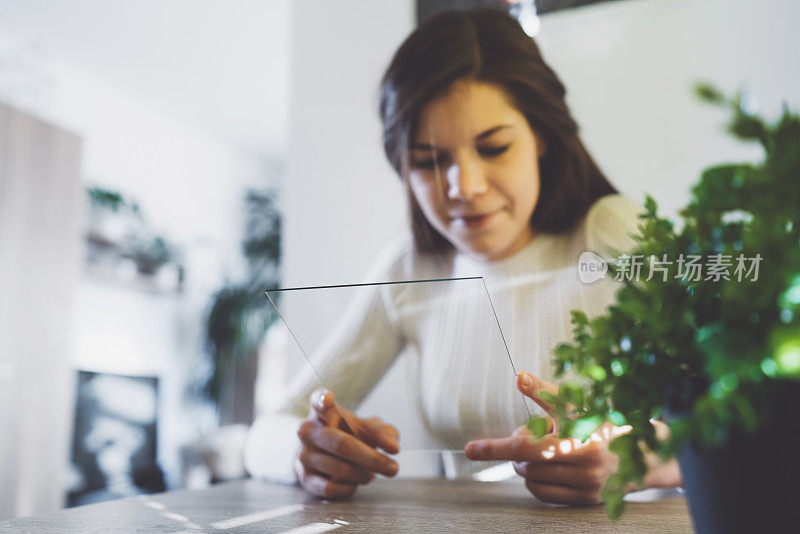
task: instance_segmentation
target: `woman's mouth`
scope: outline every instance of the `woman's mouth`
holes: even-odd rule
[[[470,215],[464,215],[453,217],[453,220],[458,223],[469,229],[479,228],[488,225],[489,223],[498,212],[494,212]]]

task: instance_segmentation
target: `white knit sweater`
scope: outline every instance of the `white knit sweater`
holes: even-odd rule
[[[375,286],[361,290],[334,332],[313,357],[317,369],[342,406],[356,408],[403,351],[411,358],[413,396],[425,431],[425,446],[458,449],[470,439],[507,436],[524,421],[527,414],[519,393],[514,387],[513,372],[482,282],[475,281]],[[526,370],[552,382],[552,348],[571,337],[570,310],[580,309],[590,317],[601,313],[612,300],[617,284],[608,278],[586,285],[578,279],[578,257],[587,250],[611,257],[632,247],[640,209],[621,195],[611,195],[598,200],[584,219],[571,233],[559,235],[538,234],[525,248],[509,258],[495,262],[480,262],[457,252],[435,260],[415,253],[409,238],[389,246],[366,278],[369,282],[483,276],[517,370]],[[308,398],[319,383],[308,365],[293,381],[281,412],[260,417],[250,430],[244,459],[250,475],[277,480],[293,481],[290,464],[298,443],[294,434],[299,419],[308,413]]]

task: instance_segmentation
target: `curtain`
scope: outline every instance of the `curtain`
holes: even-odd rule
[[[70,372],[70,324],[72,296],[80,266],[82,247],[80,216],[83,197],[80,173],[81,141],[78,136],[0,103],[0,518],[28,515],[60,508],[63,504],[64,476],[68,465],[73,381]]]

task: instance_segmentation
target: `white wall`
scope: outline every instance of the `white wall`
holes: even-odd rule
[[[286,177],[283,187],[284,227],[283,287],[359,282],[386,242],[405,228],[405,210],[401,183],[383,156],[378,109],[378,83],[394,50],[411,29],[413,22],[413,1],[377,2],[366,0],[348,0],[341,2],[303,2],[293,4],[290,119]],[[320,325],[340,313],[342,304],[333,299],[318,299],[319,307],[306,321]],[[291,309],[293,296],[286,294],[286,305]],[[300,362],[289,361],[290,373]]]
[[[756,3],[746,0],[628,0],[544,15],[537,40],[545,57],[567,86],[569,105],[583,129],[583,138],[612,182],[637,201],[649,191],[670,215],[687,202],[690,188],[703,168],[711,164],[754,157],[761,152],[731,140],[722,131],[727,114],[699,102],[692,94],[692,84],[698,80],[708,80],[727,93],[747,87],[770,115],[775,115],[784,99],[794,107],[800,107],[800,36],[793,24],[800,19],[800,3],[793,0],[772,0]]]
[[[0,83],[0,99],[79,134],[83,141],[83,176],[87,182],[118,190],[138,201],[154,228],[184,248],[187,279],[183,295],[154,296],[89,277],[77,281],[72,322],[72,342],[67,354],[74,368],[125,374],[157,376],[161,379],[161,410],[159,422],[159,459],[171,486],[179,483],[178,447],[214,423],[213,414],[198,407],[196,401],[186,397],[187,383],[203,358],[198,342],[201,317],[210,292],[222,283],[225,276],[233,277],[241,267],[239,248],[245,186],[270,186],[266,162],[259,156],[232,149],[229,145],[183,125],[118,90],[69,66],[49,59],[32,58],[46,82],[38,92],[14,92],[13,85]],[[0,44],[11,42],[11,37],[0,35]]]
[[[285,234],[284,277],[287,285],[351,282],[360,278],[388,238],[403,228],[405,213],[400,182],[383,156],[377,107],[379,79],[394,50],[406,36],[413,24],[413,1],[376,2],[371,0],[345,0],[338,2],[296,2],[293,6],[289,148],[287,158],[287,177],[284,186]]]

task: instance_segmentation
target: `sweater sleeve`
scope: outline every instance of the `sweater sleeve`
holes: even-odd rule
[[[636,242],[632,235],[638,234],[639,215],[644,210],[626,197],[614,194],[602,197],[592,205],[583,222],[583,237],[580,250],[593,252],[607,260],[614,259],[625,253],[629,253],[635,246]],[[603,314],[614,300],[621,283],[608,273],[606,276],[593,282],[581,284],[581,299],[575,309],[581,309],[590,319]],[[568,369],[556,382],[568,381],[580,384],[588,388],[592,380],[581,376],[573,369]],[[573,343],[572,326],[563,329],[563,341]],[[569,318],[565,315],[564,320],[569,322]]]
[[[586,241],[588,250],[605,257],[615,257],[623,253],[631,252],[635,245],[633,235],[637,234],[640,222],[639,215],[643,212],[643,208],[622,195],[615,194],[603,197],[596,201],[587,214],[586,219]]]
[[[367,286],[359,290],[334,330],[311,357],[316,369],[305,363],[291,382],[277,412],[264,414],[257,419],[249,433],[244,453],[245,465],[251,476],[279,482],[294,483],[293,460],[299,445],[295,430],[309,411],[309,396],[321,385],[316,373],[320,374],[326,387],[335,394],[338,404],[354,410],[364,399],[393,363],[405,345],[406,341],[394,318],[390,286]],[[405,239],[386,248],[365,279],[369,282],[395,281],[400,279],[408,245]]]

